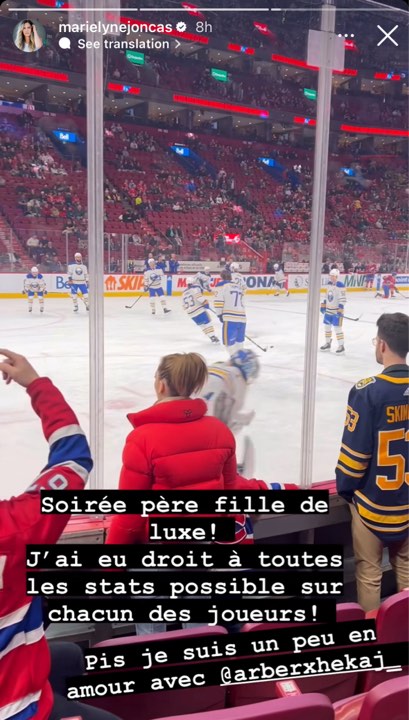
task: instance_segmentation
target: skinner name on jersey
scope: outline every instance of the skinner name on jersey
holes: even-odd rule
[[[409,419],[409,406],[407,403],[403,405],[391,406],[387,406],[386,409],[387,423],[392,423],[401,422]]]

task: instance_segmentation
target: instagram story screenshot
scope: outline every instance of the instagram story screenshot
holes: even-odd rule
[[[0,720],[406,720],[409,716],[409,46],[408,0],[6,0],[0,9]]]

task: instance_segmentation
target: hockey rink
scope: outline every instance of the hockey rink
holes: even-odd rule
[[[248,320],[247,333],[263,346],[275,345],[264,353],[247,342],[258,354],[261,366],[260,376],[248,390],[246,409],[257,411],[254,420],[244,432],[253,440],[256,452],[254,476],[270,481],[299,482],[304,350],[307,296],[280,297],[252,295],[246,298]],[[214,346],[182,311],[180,296],[166,299],[173,312],[165,316],[158,308],[156,316],[151,316],[148,301],[143,297],[132,310],[124,308],[133,298],[107,298],[105,302],[105,488],[117,488],[123,443],[131,427],[126,418],[127,413],[141,410],[154,402],[153,379],[160,356],[173,352],[194,351],[201,353],[209,363],[228,359],[223,346]],[[1,300],[0,325],[0,345],[26,355],[41,375],[48,375],[63,392],[76,411],[85,431],[89,429],[88,390],[88,316],[82,303],[78,314],[73,313],[71,299],[46,299],[44,316],[40,316],[37,303],[29,316],[25,300]],[[373,294],[349,293],[346,312],[351,317],[363,316],[358,322],[344,321],[346,354],[335,356],[336,341],[331,353],[318,352],[314,466],[313,481],[325,481],[333,478],[343,426],[348,391],[354,382],[381,371],[375,360],[372,339],[376,334],[376,320],[382,312],[409,311],[405,299],[375,300]],[[2,497],[7,498],[24,490],[45,464],[47,453],[39,422],[30,407],[28,398],[20,387],[3,385],[1,389],[2,477]],[[323,343],[323,330],[321,326],[318,346]],[[220,337],[220,325],[215,317],[215,328]],[[6,442],[10,428],[13,442]]]

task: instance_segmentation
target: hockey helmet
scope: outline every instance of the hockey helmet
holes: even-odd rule
[[[81,260],[82,262],[82,257],[81,253],[77,252],[76,252],[74,256],[75,260]]]
[[[274,264],[274,269],[275,271],[279,270],[279,266],[276,262],[276,264]]]
[[[330,277],[332,276],[338,278],[339,276],[339,270],[336,268],[332,268],[330,272]]]
[[[207,274],[210,273],[210,268],[209,266],[205,266],[204,268],[204,272]]]
[[[149,258],[148,260],[148,264],[151,265],[156,265],[156,260],[155,262],[154,258]]]
[[[35,265],[34,267],[32,267],[30,272],[32,273],[30,274],[38,274],[39,272],[38,268]]]
[[[191,276],[187,278],[187,285],[189,286],[194,285],[195,281],[195,278]]]
[[[231,364],[239,369],[242,373],[247,383],[248,382],[257,378],[259,374],[260,367],[258,357],[252,350],[244,349],[245,350],[240,350],[234,353],[231,358]]]
[[[230,264],[230,270],[233,272],[237,272],[239,270],[239,266],[238,263],[234,262],[233,262],[231,263]]]

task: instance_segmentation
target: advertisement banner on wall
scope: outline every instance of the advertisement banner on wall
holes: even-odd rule
[[[144,293],[144,278],[143,273],[137,274],[108,274],[104,276],[104,290],[107,297],[139,295]],[[271,294],[275,292],[275,284],[274,275],[266,274],[259,274],[255,275],[243,274],[246,284],[248,294]],[[25,274],[11,274],[5,273],[0,275],[0,298],[23,297],[22,292]],[[345,284],[347,291],[365,291],[369,293],[375,292],[378,286],[381,287],[384,276],[378,281],[379,276],[375,276],[372,288],[366,288],[366,276],[359,274],[344,275],[340,274],[340,278]],[[61,297],[69,295],[70,289],[66,275],[60,274],[44,274],[49,297]],[[164,275],[163,288],[167,295],[181,295],[187,284],[188,274],[180,274],[176,275]],[[295,293],[307,293],[309,278],[308,274],[296,273],[287,275],[289,290]],[[396,275],[396,285],[399,290],[409,290],[409,275]],[[219,273],[211,273],[211,286],[213,289],[220,279]],[[323,290],[328,283],[329,275],[323,275],[321,280]]]

